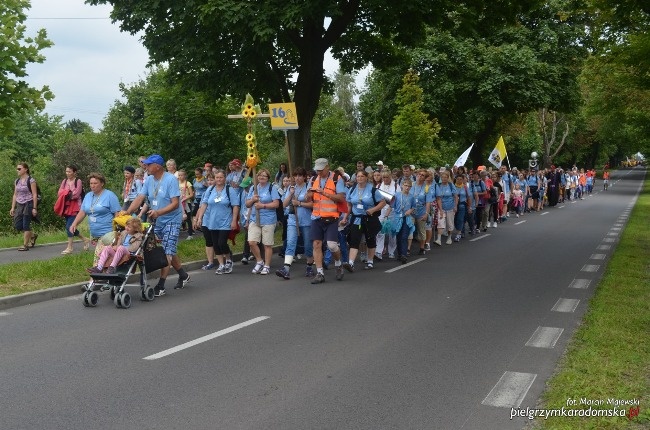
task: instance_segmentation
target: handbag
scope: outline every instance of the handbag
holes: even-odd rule
[[[160,269],[167,267],[169,264],[167,257],[163,248],[158,245],[150,250],[145,250],[143,253],[144,262],[147,274]]]

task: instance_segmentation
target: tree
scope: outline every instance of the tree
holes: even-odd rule
[[[73,119],[68,121],[65,125],[66,130],[70,130],[75,134],[80,134],[87,131],[92,131],[92,127],[89,124],[78,119]]]
[[[440,128],[437,120],[430,120],[428,114],[422,111],[423,105],[423,90],[418,85],[419,76],[411,68],[404,77],[402,88],[398,91],[396,101],[398,112],[392,122],[392,135],[388,142],[389,162],[399,164],[413,161],[428,167],[441,162],[440,154],[434,146],[434,141]]]
[[[14,115],[24,112],[31,112],[45,108],[45,101],[53,99],[53,95],[47,86],[37,89],[29,86],[26,81],[22,79],[26,76],[26,65],[32,63],[42,63],[46,58],[39,52],[48,47],[52,46],[52,42],[48,40],[44,29],[39,30],[35,37],[25,37],[26,26],[22,23],[27,19],[24,11],[30,7],[30,2],[26,0],[3,0],[0,4],[0,26],[1,30],[0,43],[0,135],[11,133]]]
[[[135,2],[131,0],[86,0],[91,4],[112,4],[112,20],[120,22],[121,29],[134,34],[142,31],[142,39],[154,64],[168,63],[172,76],[216,92],[218,96],[229,94],[240,100],[249,92],[265,102],[295,101],[300,128],[289,133],[292,158],[298,164],[309,165],[312,157],[311,127],[326,80],[323,69],[325,54],[329,49],[347,73],[371,62],[377,67],[389,65],[400,51],[396,44],[410,46],[423,39],[426,26],[454,21],[456,25],[469,27],[476,17],[485,14],[496,22],[501,22],[504,15],[514,17],[510,9],[520,9],[518,1],[494,2],[483,0],[462,4],[448,0],[413,0],[409,2],[366,0],[308,0],[297,2],[270,0],[262,2],[243,2],[235,0],[197,0],[190,2],[171,0],[158,0],[154,2]]]
[[[543,141],[543,151],[542,155],[543,163],[540,167],[549,168],[553,160],[558,154],[565,144],[570,130],[568,121],[565,116],[554,111],[550,111],[544,107],[538,110],[538,121]],[[561,134],[558,140],[558,130]]]

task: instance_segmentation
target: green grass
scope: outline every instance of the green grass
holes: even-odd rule
[[[647,215],[650,211],[650,180],[646,180],[645,185],[614,254],[592,299],[582,324],[571,341],[555,375],[549,382],[539,407],[552,409],[566,407],[573,409],[589,408],[585,405],[567,406],[567,399],[605,400],[609,399],[640,400],[639,416],[631,420],[618,417],[554,417],[547,420],[537,420],[532,427],[544,429],[650,429],[650,226]],[[611,409],[611,405],[591,406],[595,409]]]
[[[67,240],[67,235],[63,229],[42,229],[37,226],[33,231],[38,234],[37,244],[44,244],[66,242]],[[14,233],[10,234],[6,234],[0,235],[0,249],[5,248],[17,248],[23,244],[23,234]],[[80,233],[86,237],[90,236],[86,222],[80,228]]]

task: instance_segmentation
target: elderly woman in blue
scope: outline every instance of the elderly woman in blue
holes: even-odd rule
[[[252,209],[249,220],[248,231],[248,240],[253,256],[258,260],[251,273],[265,275],[270,274],[270,267],[272,255],[272,248],[274,244],[274,234],[277,221],[277,214],[276,209],[279,205],[280,196],[275,185],[270,183],[270,172],[266,169],[261,169],[257,174],[257,179],[258,183],[256,187],[251,187],[247,195],[246,207]],[[258,244],[260,241],[264,247],[264,257],[263,259]]]
[[[412,216],[415,211],[415,198],[410,193],[412,181],[407,178],[402,180],[401,191],[397,192],[392,203],[391,221],[397,237],[397,246],[398,258],[402,263],[406,263],[407,259],[408,245],[408,236],[416,229],[412,219]]]
[[[441,182],[436,186],[436,197],[439,210],[438,217],[438,237],[434,243],[441,246],[441,236],[446,229],[447,233],[447,239],[446,244],[452,245],[452,233],[455,227],[454,224],[455,215],[457,211],[458,203],[459,199],[458,194],[458,190],[455,185],[451,183],[449,171],[445,170],[440,173],[440,178]]]
[[[284,259],[284,266],[280,269],[276,270],[276,275],[285,279],[290,279],[290,268],[296,253],[298,239],[299,235],[302,236],[305,250],[304,252],[307,259],[307,264],[305,276],[310,277],[314,276],[313,264],[314,260],[313,255],[313,248],[311,236],[311,219],[313,203],[306,197],[309,190],[306,182],[307,178],[307,173],[304,168],[299,167],[294,170],[295,185],[289,187],[285,192],[283,203],[285,208],[294,208],[289,213],[287,224],[287,244]]]
[[[377,235],[381,230],[381,223],[379,220],[382,208],[386,205],[386,201],[382,197],[381,193],[369,183],[369,174],[365,170],[361,169],[356,172],[356,184],[351,187],[347,193],[346,200],[348,204],[349,214],[340,221],[340,225],[344,226],[349,223],[350,227],[348,241],[349,239],[349,261],[343,263],[343,267],[350,272],[354,272],[354,262],[358,253],[362,236],[365,236],[368,252],[366,265],[363,269],[372,269],[376,247],[376,239]]]
[[[210,187],[203,195],[196,223],[203,225],[210,231],[211,241],[214,248],[214,253],[219,263],[219,266],[214,273],[218,275],[231,273],[233,266],[230,249],[227,242],[231,230],[236,230],[239,215],[240,203],[238,190],[226,184],[226,176],[224,170],[217,170],[214,176],[214,186]],[[207,220],[203,219],[207,212]]]
[[[113,230],[112,221],[122,209],[118,198],[112,191],[104,189],[106,180],[102,174],[98,173],[92,173],[88,176],[91,192],[86,193],[79,212],[69,229],[70,233],[74,233],[77,227],[86,216],[88,216],[90,235],[93,241],[97,243],[95,251],[95,255],[93,266],[97,263],[102,250],[104,246],[98,239]]]

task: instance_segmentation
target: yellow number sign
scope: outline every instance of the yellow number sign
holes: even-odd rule
[[[273,130],[283,130],[298,129],[298,120],[296,110],[295,103],[277,103],[275,104],[269,104],[271,126]]]

